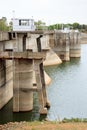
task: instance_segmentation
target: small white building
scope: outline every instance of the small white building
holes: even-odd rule
[[[13,31],[34,31],[35,30],[34,19],[22,19],[14,18],[13,20],[12,18],[13,27]]]

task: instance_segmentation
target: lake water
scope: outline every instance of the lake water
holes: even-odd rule
[[[51,107],[49,111],[48,112],[48,118],[52,120],[60,120],[64,118],[64,117],[69,118],[87,118],[87,45],[81,45],[81,58],[72,58],[70,62],[66,62],[58,66],[47,68],[46,69],[48,73],[52,79],[52,84],[47,88],[48,96],[50,100],[51,104]]]
[[[22,121],[27,120],[25,121],[41,120],[45,118],[47,118],[50,120],[61,120],[64,118],[87,118],[87,44],[82,44],[81,47],[81,58],[74,58],[69,61],[71,62],[65,62],[60,65],[48,67],[45,67],[46,72],[47,72],[52,79],[52,83],[47,87],[47,92],[48,98],[50,102],[51,106],[49,110],[48,111],[47,117],[45,116],[40,116],[40,114],[38,112],[39,109],[38,106],[37,94],[35,92],[34,97],[34,110],[31,112],[30,112],[12,113],[12,99],[0,112],[0,123],[4,123],[12,121]]]

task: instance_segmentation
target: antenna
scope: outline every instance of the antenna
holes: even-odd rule
[[[12,11],[13,17],[14,20],[15,18],[15,10]]]

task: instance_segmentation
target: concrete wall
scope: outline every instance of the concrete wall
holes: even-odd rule
[[[81,44],[87,44],[87,33],[81,33]]]
[[[0,32],[0,41],[9,40],[9,34],[6,32]]]
[[[13,77],[12,64],[12,61],[8,60],[10,61],[4,61],[0,60],[0,109],[6,104],[7,104],[9,100],[13,97],[13,79],[12,81]]]

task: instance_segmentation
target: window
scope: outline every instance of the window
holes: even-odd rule
[[[21,20],[19,20],[19,25],[21,25]]]
[[[29,20],[19,20],[19,26],[29,26]]]

